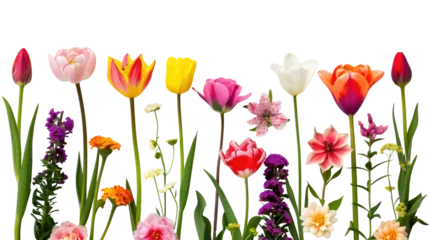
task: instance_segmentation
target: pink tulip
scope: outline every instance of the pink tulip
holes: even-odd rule
[[[178,239],[174,231],[174,222],[166,217],[162,217],[156,214],[151,213],[143,222],[139,223],[135,232],[134,233],[134,240],[154,240],[152,239],[161,240],[176,240]]]
[[[56,226],[54,227],[50,236],[49,240],[65,240],[63,239],[72,240],[87,240],[87,231],[85,227],[83,226],[74,225],[73,223],[69,222],[65,222],[60,225],[61,226]]]
[[[51,69],[58,80],[63,81],[67,81],[75,84],[79,83],[84,80],[88,79],[93,73],[95,68],[96,62],[96,58],[94,53],[88,48],[77,48],[66,49],[62,49],[57,52],[55,56],[49,55],[49,60]]]
[[[17,55],[14,62],[12,69],[12,76],[15,83],[19,86],[24,86],[31,82],[32,76],[32,70],[31,61],[28,53],[25,48],[22,48]]]
[[[309,153],[307,160],[307,164],[318,164],[323,172],[327,170],[332,166],[337,167],[343,167],[343,156],[345,156],[354,150],[347,144],[348,137],[347,133],[343,134],[339,134],[335,128],[331,126],[330,128],[326,129],[323,134],[319,133],[315,130],[313,138],[308,143],[314,152]]]
[[[198,93],[200,97],[210,105],[214,111],[218,112],[223,114],[232,110],[238,103],[247,99],[252,95],[250,93],[244,96],[239,96],[243,87],[237,84],[235,80],[222,78],[218,78],[216,79],[209,79],[207,80],[203,90],[204,96],[194,88],[193,89]]]

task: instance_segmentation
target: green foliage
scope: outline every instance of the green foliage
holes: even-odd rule
[[[198,239],[204,240],[205,239],[210,239],[212,236],[212,228],[210,219],[209,219],[205,213],[207,206],[207,201],[203,194],[199,191],[195,189],[195,195],[197,199],[197,201],[195,205],[195,207],[192,213],[192,217],[194,221],[195,232],[196,232]]]

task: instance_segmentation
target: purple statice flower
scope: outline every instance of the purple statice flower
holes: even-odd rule
[[[289,163],[282,155],[276,154],[270,154],[264,163],[266,167],[264,174],[266,181],[264,185],[265,190],[260,195],[260,201],[265,204],[259,209],[258,214],[264,216],[265,224],[261,227],[264,229],[264,233],[258,237],[261,240],[265,240],[280,239],[293,240],[287,236],[288,230],[288,225],[292,223],[292,219],[289,213],[289,208],[283,196],[284,190],[283,186],[288,175],[288,170],[283,168],[289,165]]]
[[[72,131],[74,127],[74,122],[71,118],[67,117],[65,122],[63,122],[63,124],[66,130],[70,133],[72,133]]]
[[[63,142],[65,139],[67,130],[63,127],[55,125],[53,125],[49,128],[50,134],[49,134],[51,141],[59,142]]]
[[[48,131],[54,121],[56,121],[60,112],[55,112],[54,109],[51,109],[49,113],[49,117],[47,119],[47,123],[44,125],[47,127]]]
[[[358,123],[360,127],[360,131],[362,136],[375,140],[377,135],[382,135],[388,128],[387,124],[386,126],[379,125],[381,126],[376,126],[376,125],[373,120],[371,114],[368,113],[368,124],[369,122],[368,128],[365,128],[362,122],[360,120]]]

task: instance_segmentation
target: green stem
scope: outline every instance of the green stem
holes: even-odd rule
[[[218,156],[217,163],[216,180],[218,184],[220,181],[220,154],[219,154],[223,147],[224,127],[224,115],[225,114],[221,113],[221,130],[220,143],[219,150],[217,154]],[[214,214],[213,233],[213,239],[217,239],[216,238],[217,232],[216,234],[217,226],[218,212],[219,200],[218,193],[216,190],[215,197],[215,205]]]
[[[105,236],[106,235],[109,228],[112,220],[113,218],[113,216],[117,207],[116,205],[113,205],[112,208],[109,218],[108,222],[102,236],[100,240],[103,240]]]
[[[354,239],[357,240],[359,239],[359,226],[358,203],[358,198],[357,179],[356,158],[355,133],[354,135],[354,117],[353,115],[349,115],[350,136],[351,142],[351,147],[353,150],[351,153],[351,160],[352,182],[352,201],[354,204],[352,205],[353,213],[353,221],[354,229],[357,231],[353,231],[354,235]]]
[[[322,183],[322,190],[320,192],[320,200],[319,198],[320,205],[325,205],[326,201],[326,189],[328,185],[324,180]]]
[[[299,214],[300,215],[301,215],[302,207],[302,174],[301,157],[300,138],[299,131],[298,114],[297,101],[297,97],[293,95],[294,105],[295,124],[296,130],[297,145],[298,157],[298,174],[299,182],[298,180],[299,186],[299,194],[298,198],[299,204],[298,202],[299,210],[298,208]]]
[[[167,175],[171,172],[173,165],[175,157],[175,149],[174,145],[172,146],[173,150],[173,155],[171,165],[169,171],[168,170]]]
[[[387,171],[387,175],[389,186],[391,198],[391,202],[394,215],[396,221],[398,220],[397,217],[395,207],[394,205],[393,192],[390,179],[390,165],[392,153],[390,156],[389,154],[388,162]]]
[[[93,240],[95,225],[95,220],[97,209],[98,193],[104,168],[106,161],[107,160],[103,157],[99,175],[97,181],[96,188],[94,193],[93,208],[91,223],[90,240]]]
[[[161,200],[159,193],[159,189],[157,183],[155,175],[153,178],[155,183],[157,194],[159,201],[161,209],[162,214],[164,212]]]
[[[87,137],[87,131],[86,118],[84,105],[81,88],[79,83],[76,83],[76,88],[78,96],[80,106],[82,123],[83,131],[83,169],[81,197],[81,202],[80,200],[81,205],[80,207],[81,211],[80,211],[82,215],[82,212],[83,208],[85,204],[87,191],[87,150],[88,152],[87,145],[88,144]]]
[[[141,171],[139,153],[137,139],[135,113],[134,98],[130,98],[130,105],[131,119],[132,131],[133,143],[135,159],[136,170],[137,182],[137,195],[136,214],[135,219],[136,224],[140,222],[141,214],[141,206],[142,208],[141,201],[142,203],[141,194]]]
[[[185,168],[184,159],[184,147],[183,130],[182,123],[181,104],[181,95],[179,94],[177,94],[177,104],[178,116],[179,132],[180,150],[180,169],[181,179],[180,183],[182,181],[184,174],[184,166]]]
[[[368,172],[368,206],[369,208],[367,209],[371,211],[372,206],[371,201],[371,187],[372,183],[371,174],[371,169],[369,169]],[[369,234],[368,239],[371,238],[372,234],[372,220],[373,219],[369,218]],[[371,154],[372,151],[371,150],[372,140],[370,140],[369,152],[367,153]],[[368,161],[371,162],[371,158],[370,157]]]
[[[248,178],[245,178],[245,183],[246,199],[246,203],[245,214],[244,229],[246,229],[248,222],[249,203],[249,195],[248,182]]]
[[[175,223],[174,227],[176,227],[177,220],[178,214],[178,204],[176,199],[171,189],[170,188],[170,192],[171,194],[173,199],[174,199],[176,206],[176,212]]]
[[[17,240],[21,240],[21,231],[20,233],[22,221],[22,217],[16,216],[15,218],[14,235],[14,239]]]
[[[18,113],[18,117],[17,121],[18,133],[20,139],[21,137],[21,124],[22,112],[23,98],[24,90],[24,86],[20,86],[19,93],[19,98]]]
[[[408,161],[410,160],[408,154],[408,145],[407,128],[407,119],[406,106],[405,91],[405,87],[401,87],[401,92],[402,106],[403,124],[403,128],[405,151],[406,160],[404,161]]]
[[[183,215],[183,210],[181,206],[179,209],[179,211],[177,225],[177,236],[179,240],[180,240],[181,232],[182,223]]]
[[[159,139],[158,135],[159,131],[159,124],[156,112],[155,110],[154,113],[156,121],[157,126],[156,139],[156,144],[158,148],[161,155],[161,161],[163,166],[164,186],[166,185],[166,176],[167,178],[165,163],[161,148],[158,143],[158,139]],[[166,216],[167,208],[167,204],[166,191],[164,194],[164,207],[163,216]]]

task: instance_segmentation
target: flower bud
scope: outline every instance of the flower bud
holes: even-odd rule
[[[250,235],[255,236],[259,235],[258,234],[258,233],[255,228],[250,228],[249,231]]]
[[[405,56],[402,52],[398,52],[395,56],[392,68],[392,70],[391,74],[393,82],[400,87],[405,87],[411,80],[412,76],[412,72],[410,67]]]
[[[166,141],[169,145],[174,146],[177,142],[178,139],[177,138],[175,139],[167,139]]]
[[[157,145],[157,143],[153,140],[149,140],[149,146],[152,151],[154,151]]]
[[[230,232],[234,232],[239,229],[240,229],[240,224],[234,223],[229,223],[227,227],[226,225],[226,229],[230,231]]]
[[[17,55],[13,64],[12,71],[12,76],[15,83],[19,86],[24,86],[31,82],[32,76],[32,72],[31,61],[29,56],[28,53],[24,47],[23,49],[21,49]]]
[[[160,152],[156,152],[154,156],[156,160],[157,159],[160,159],[161,157],[161,153]]]

